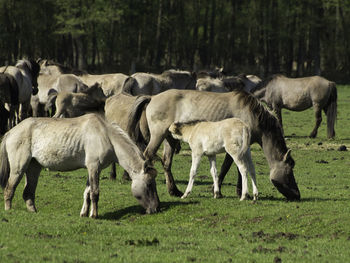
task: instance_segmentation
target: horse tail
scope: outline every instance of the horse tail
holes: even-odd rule
[[[129,114],[127,128],[127,132],[130,136],[135,142],[139,143],[144,139],[141,132],[140,127],[140,120],[143,112],[148,104],[151,100],[151,96],[141,95],[143,96],[138,96]]]
[[[138,84],[137,83],[136,79],[130,76],[127,78],[126,78],[124,82],[122,87],[122,91],[123,91],[132,95],[135,95],[133,91],[134,86]]]
[[[10,170],[10,163],[9,165],[8,155],[6,147],[6,133],[2,140],[0,147],[0,184],[3,190],[6,186],[9,178]]]
[[[326,104],[325,110],[327,117],[327,132],[328,138],[332,138],[335,136],[335,132],[334,128],[337,117],[337,92],[336,83],[332,82],[329,82],[329,86],[331,90],[331,92],[327,105]]]

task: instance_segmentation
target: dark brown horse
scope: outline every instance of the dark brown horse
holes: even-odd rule
[[[249,125],[252,134],[250,144],[257,142],[262,148],[267,159],[270,169],[270,180],[280,192],[290,200],[300,199],[300,193],[293,174],[294,162],[287,147],[283,136],[281,127],[276,117],[272,114],[255,98],[247,93],[243,92],[217,93],[186,90],[169,90],[152,97],[152,98],[146,109],[146,116],[150,133],[150,141],[144,153],[146,158],[153,159],[156,153],[165,138],[171,147],[166,153],[166,162],[164,162],[165,173],[169,193],[180,197],[182,194],[176,187],[171,171],[172,158],[175,150],[175,144],[168,130],[171,124],[175,122],[188,122],[198,120],[217,121],[228,118],[235,117],[240,119]],[[130,131],[133,131],[138,121],[134,116],[138,111],[136,106],[130,116]],[[227,162],[231,159],[227,157]]]

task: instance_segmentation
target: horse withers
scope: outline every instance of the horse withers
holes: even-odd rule
[[[23,194],[23,198],[29,211],[35,212],[35,192],[40,172],[43,167],[58,171],[69,171],[87,167],[88,173],[88,183],[84,192],[84,201],[80,216],[87,216],[91,205],[90,217],[96,218],[98,214],[99,184],[99,175],[101,170],[113,162],[118,162],[124,169],[128,171],[132,181],[131,187],[132,193],[149,214],[157,211],[159,206],[159,199],[157,194],[155,178],[157,172],[144,158],[142,154],[126,133],[118,125],[106,123],[103,118],[93,114],[88,114],[80,117],[63,119],[51,118],[28,118],[6,133],[1,143],[0,150],[0,182],[4,190],[5,210],[10,210],[15,189],[25,173],[26,183]]]
[[[192,190],[195,176],[200,163],[201,155],[207,155],[210,163],[210,170],[214,184],[214,198],[221,197],[219,189],[216,165],[216,154],[223,152],[228,153],[234,160],[242,176],[242,190],[241,201],[247,199],[248,195],[248,191],[247,174],[249,173],[252,179],[253,193],[253,199],[257,201],[258,195],[258,190],[256,186],[255,169],[251,158],[250,147],[251,134],[248,126],[243,122],[235,117],[216,122],[197,121],[186,123],[174,123],[170,126],[169,130],[174,138],[188,142],[192,152],[192,163],[189,182],[185,192],[182,198],[186,198]]]

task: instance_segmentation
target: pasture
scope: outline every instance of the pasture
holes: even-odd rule
[[[257,202],[241,201],[235,196],[236,168],[232,167],[223,184],[222,191],[224,198],[214,199],[211,192],[212,182],[207,158],[202,158],[194,187],[190,196],[184,200],[169,196],[166,189],[163,171],[159,162],[155,163],[158,171],[157,187],[161,205],[161,213],[144,215],[143,210],[131,193],[130,182],[126,182],[121,179],[122,170],[118,167],[117,181],[109,181],[109,169],[102,170],[100,182],[99,219],[80,218],[79,213],[82,204],[87,175],[86,169],[64,173],[42,170],[36,193],[36,205],[39,213],[28,213],[22,199],[23,179],[18,187],[13,202],[13,210],[4,212],[3,203],[0,212],[0,262],[316,262],[346,262],[350,256],[350,169],[349,151],[338,151],[340,145],[345,145],[350,151],[350,86],[338,86],[338,117],[335,139],[328,140],[326,132],[326,119],[324,115],[317,137],[313,139],[307,138],[314,125],[314,114],[312,109],[301,112],[291,112],[286,110],[282,112],[287,145],[292,149],[292,155],[296,163],[294,172],[301,194],[301,202],[287,202],[284,198],[269,181],[269,168],[260,147],[254,143],[252,147],[252,157],[256,169],[259,198]],[[184,191],[187,185],[191,161],[189,147],[183,143],[182,151],[174,157],[173,168],[174,177],[180,190]],[[224,155],[217,155],[217,165],[222,163]]]

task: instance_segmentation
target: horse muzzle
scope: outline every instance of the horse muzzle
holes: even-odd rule
[[[285,196],[289,201],[296,201],[300,200],[300,192],[296,183],[284,184],[272,179],[271,181],[276,188],[277,188],[279,192]]]

